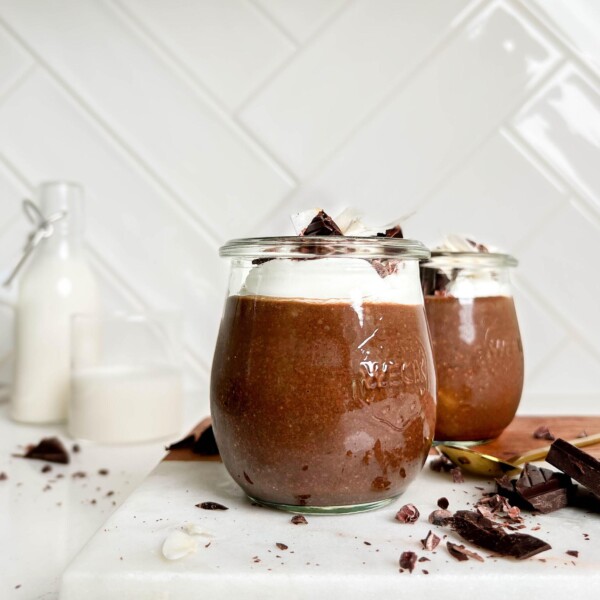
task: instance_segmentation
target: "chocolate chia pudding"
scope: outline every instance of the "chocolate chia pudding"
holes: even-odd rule
[[[420,471],[429,450],[434,430],[433,368],[429,349],[421,341],[428,338],[423,307],[378,303],[362,304],[362,325],[354,307],[349,303],[233,296],[228,299],[215,354],[211,390],[214,427],[220,452],[229,472],[250,497],[283,505],[335,506],[370,503],[401,494]]]
[[[435,423],[435,373],[416,259],[402,256],[393,267],[360,258],[361,243],[346,239],[335,243],[344,247],[344,257],[316,258],[325,252],[335,254],[337,246],[313,237],[309,246],[300,244],[297,238],[277,238],[290,255],[297,243],[304,259],[265,260],[260,252],[233,261],[230,288],[216,346],[211,377],[211,408],[214,431],[224,464],[232,477],[253,500],[286,509],[309,512],[350,512],[378,507],[397,497],[420,472],[433,439]],[[411,243],[402,239],[370,242],[390,249]],[[241,255],[239,248],[226,246],[222,254],[234,257]],[[356,252],[347,259],[348,246]]]
[[[435,440],[473,442],[495,439],[510,424],[517,410],[521,396],[524,374],[524,357],[517,317],[509,286],[508,267],[516,265],[516,261],[508,255],[468,253],[434,253],[430,262],[422,268],[426,310],[433,346],[437,378],[437,414]]]

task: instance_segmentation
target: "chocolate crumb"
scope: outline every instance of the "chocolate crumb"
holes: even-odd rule
[[[417,508],[412,504],[407,504],[402,506],[395,516],[395,519],[400,522],[406,524],[411,524],[416,522],[419,518],[420,514]]]
[[[541,439],[550,441],[554,441],[556,439],[554,435],[549,430],[548,426],[540,425],[533,433],[533,438],[537,439]]]
[[[75,471],[77,472],[73,472],[71,476],[74,479],[82,479],[87,477],[87,476],[86,472],[82,471]]]
[[[42,439],[37,445],[28,448],[25,454],[20,457],[30,459],[35,459],[62,464],[69,464],[69,456],[62,442],[56,437]]]
[[[76,443],[72,445],[72,452],[75,453],[79,453],[81,450],[80,445]]]
[[[110,497],[110,496],[114,495],[114,491],[110,490],[106,493],[106,497]]]
[[[437,500],[437,503],[438,507],[444,510],[447,510],[449,506],[449,502],[447,498],[446,497],[442,497]]]
[[[406,551],[401,554],[399,561],[400,568],[409,570],[410,574],[414,569],[415,565],[417,561],[417,556],[414,552],[410,551]]]
[[[451,473],[453,478],[454,483],[464,483],[464,478],[463,473],[460,467],[455,467],[450,470]]]
[[[428,575],[429,573],[429,571],[424,569],[422,569],[422,573],[425,575]]]
[[[195,505],[195,506],[205,510],[228,510],[228,507],[225,506],[221,504],[214,502],[211,501],[207,502],[203,502]]]
[[[277,548],[279,548],[281,550],[287,550],[288,548],[288,546],[286,544],[277,542],[279,543],[276,543]]]
[[[304,516],[302,515],[294,515],[291,519],[291,523],[292,523],[296,525],[301,525],[308,524],[308,522]]]
[[[53,470],[51,465],[44,465],[41,470],[42,473],[47,473]]]
[[[429,562],[432,560],[427,557],[423,556],[418,559],[418,562]]]
[[[430,530],[425,538],[420,541],[424,549],[431,551],[435,550],[435,549],[440,543],[441,539]]]
[[[98,470],[98,474],[102,476],[106,476],[109,474],[109,470],[105,468],[102,468]]]
[[[8,480],[8,475],[4,472],[0,472],[0,481],[3,481]]]
[[[584,430],[585,431],[581,431],[576,437],[577,439],[585,437],[589,436],[588,435],[588,433]]]
[[[576,558],[579,556],[579,551],[575,550],[570,550],[566,551],[566,554],[572,556]]]
[[[165,450],[168,451],[183,449],[192,449],[193,446],[196,440],[195,435],[191,434],[165,447]]]
[[[363,544],[369,546],[373,545],[371,543],[367,541],[363,541]]]

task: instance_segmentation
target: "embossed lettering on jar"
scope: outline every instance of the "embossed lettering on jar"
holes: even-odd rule
[[[429,255],[420,243],[396,239],[294,237],[231,241],[220,252],[232,258],[230,286],[215,352],[211,383],[211,408],[215,433],[225,467],[250,498],[264,504],[295,511],[312,512],[351,512],[380,507],[399,495],[421,470],[433,439],[435,414],[435,374],[419,279],[419,260]],[[385,260],[391,268],[377,271],[373,261]]]
[[[430,261],[421,266],[421,272],[427,315],[432,338],[438,383],[438,397],[436,431],[435,438],[439,441],[484,442],[496,438],[512,421],[519,405],[523,386],[524,362],[521,338],[509,280],[509,268],[516,266],[518,261],[508,255],[489,253],[461,252],[434,252]]]

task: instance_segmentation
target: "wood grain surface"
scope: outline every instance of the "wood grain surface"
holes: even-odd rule
[[[574,439],[583,434],[589,435],[600,432],[600,417],[596,416],[517,416],[511,424],[500,437],[488,444],[473,448],[479,451],[504,459],[550,444],[550,441],[534,439],[533,432],[541,425],[546,425],[555,437],[570,440]],[[186,449],[170,451],[163,460],[192,461],[220,461],[218,456],[207,457],[195,454]],[[210,423],[210,418],[206,417],[192,431],[198,436]],[[600,460],[600,444],[584,448],[584,450]]]

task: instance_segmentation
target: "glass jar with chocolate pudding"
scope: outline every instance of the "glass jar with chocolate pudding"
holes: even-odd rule
[[[467,444],[484,443],[496,438],[513,420],[519,404],[523,387],[524,361],[520,332],[510,286],[509,269],[518,263],[513,257],[503,254],[483,252],[432,252],[431,259],[420,266],[427,316],[432,339],[437,377],[437,412],[435,441],[455,441]]]
[[[219,253],[231,259],[230,285],[213,360],[211,383],[211,408],[213,427],[223,462],[232,477],[254,502],[296,512],[331,513],[358,512],[383,506],[401,494],[421,470],[433,440],[435,424],[435,372],[419,277],[419,261],[429,257],[429,252],[421,243],[403,239],[335,237],[284,237],[229,241]]]

